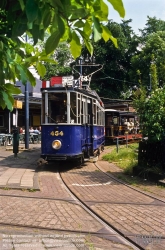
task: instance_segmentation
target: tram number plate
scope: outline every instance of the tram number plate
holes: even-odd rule
[[[58,132],[60,131],[51,131],[50,135],[55,136],[63,136],[64,135],[63,131]]]

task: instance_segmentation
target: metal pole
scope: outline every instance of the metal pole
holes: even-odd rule
[[[25,149],[29,149],[29,96],[28,81],[25,85]],[[26,33],[26,44],[28,41],[28,37]]]
[[[119,148],[119,138],[116,138],[116,148],[118,154]]]
[[[25,149],[29,149],[29,94],[28,85],[28,81],[25,86]]]
[[[79,60],[80,68],[80,83],[79,84],[81,88],[82,86],[81,78],[82,76],[82,62],[83,58],[80,56]]]
[[[9,118],[8,116],[9,120],[9,124],[8,122],[9,125],[8,130],[9,135],[11,132],[11,112],[9,110]]]
[[[128,148],[128,132],[126,132],[126,148]]]

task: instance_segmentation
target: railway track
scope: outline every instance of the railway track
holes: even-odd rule
[[[6,230],[8,233],[8,228],[11,229],[11,225],[14,230],[14,235],[17,235],[17,240],[19,240],[18,232],[17,229],[20,228],[21,232],[25,232],[30,230],[30,235],[35,235],[34,238],[27,238],[31,240],[32,247],[35,242],[37,241],[33,241],[37,239],[40,240],[36,242],[48,241],[48,236],[51,235],[51,241],[54,234],[55,234],[58,241],[62,241],[63,235],[67,238],[68,234],[80,236],[80,241],[78,245],[74,236],[72,242],[77,249],[84,249],[82,250],[89,249],[87,245],[79,244],[84,242],[89,235],[93,238],[97,238],[101,239],[106,240],[106,245],[109,240],[113,242],[119,246],[124,246],[120,249],[144,249],[138,247],[129,240],[122,236],[111,227],[102,219],[100,218],[93,212],[74,195],[73,194],[64,183],[62,179],[61,180],[65,188],[71,199],[63,199],[47,197],[37,197],[29,195],[23,196],[11,194],[1,194],[0,199],[4,198],[11,199],[19,199],[21,203],[29,203],[33,204],[33,200],[35,202],[65,202],[72,204],[75,204],[79,206],[89,215],[94,219],[102,230],[91,230],[87,228],[86,230],[82,229],[78,230],[61,229],[57,227],[43,226],[32,224],[17,223],[11,220],[11,222],[0,222],[0,228],[3,227],[7,228]],[[98,249],[110,249],[104,246]],[[12,234],[11,232],[10,239],[11,243]],[[39,234],[34,233],[39,230]],[[6,236],[5,240],[9,240]],[[24,240],[27,241],[26,236]],[[12,245],[14,246],[14,242]],[[60,179],[60,173],[59,176]],[[57,236],[58,233],[58,238]],[[96,248],[91,248],[94,249]]]
[[[152,249],[162,249],[165,241],[165,235],[163,232],[163,228],[165,228],[165,220],[162,221],[162,215],[165,211],[165,203],[164,201],[137,189],[129,186],[115,178],[110,174],[105,172],[99,163],[89,163],[90,167],[88,165],[77,170],[72,169],[68,172],[61,173],[61,176],[66,186],[79,200],[89,211],[106,225],[111,228],[132,244],[140,249],[150,249],[152,244]]]
[[[118,247],[125,250],[130,249],[139,249],[109,227],[101,220],[95,216],[69,192],[61,181],[60,176],[55,170],[55,172],[47,171],[46,176],[54,177],[54,182],[58,182],[57,187],[53,186],[52,188],[56,188],[61,187],[63,194],[61,197],[53,192],[47,196],[46,193],[37,191],[33,193],[10,190],[1,191],[0,198],[0,249],[14,249],[17,247],[26,249],[22,244],[27,243],[27,240],[30,247],[39,247],[36,249],[50,249],[49,246],[54,247],[64,247],[61,249],[77,249],[81,250],[96,249],[108,250]]]
[[[165,211],[165,202],[151,195],[147,195],[143,192],[124,184],[105,171],[104,167],[98,162],[94,164],[89,162],[81,168],[68,167],[59,172],[53,167],[53,171],[49,170],[46,174],[54,178],[52,189],[56,188],[59,191],[58,187],[62,189],[59,196],[54,192],[48,196],[41,192],[31,193],[14,194],[9,191],[0,195],[0,205],[1,209],[0,222],[0,227],[12,228],[22,228],[22,232],[30,230],[32,235],[39,231],[40,240],[47,242],[48,238],[45,234],[50,235],[58,235],[58,240],[62,242],[63,235],[82,235],[83,246],[76,244],[76,238],[70,242],[68,237],[67,244],[73,243],[73,249],[91,249],[84,243],[90,234],[91,240],[90,244],[104,250],[114,249],[117,245],[121,247],[118,249],[146,249],[159,250],[164,249],[165,236],[163,232],[165,225],[165,220],[163,215]],[[61,219],[61,224],[54,222],[57,217]],[[95,240],[100,242],[95,245]],[[79,228],[76,226],[82,224]],[[57,186],[53,186],[55,182]],[[44,249],[48,249],[46,245]],[[70,225],[68,222],[70,219]]]

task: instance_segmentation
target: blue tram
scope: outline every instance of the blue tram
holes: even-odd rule
[[[80,81],[75,81],[72,76],[68,77],[53,77],[48,81],[43,81],[43,85],[41,90],[42,96],[42,121],[41,125],[42,129],[41,138],[41,157],[48,161],[53,161],[70,160],[74,159],[83,162],[85,158],[89,158],[97,155],[104,149],[105,137],[104,133],[105,117],[103,104],[96,92],[87,87],[83,87]]]

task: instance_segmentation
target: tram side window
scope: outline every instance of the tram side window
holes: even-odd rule
[[[81,112],[82,116],[82,120],[81,120],[84,125],[87,121],[86,120],[86,100],[83,96],[82,101],[82,108]]]
[[[78,108],[77,106],[78,116],[78,120],[77,118],[78,124],[81,124],[81,96],[82,95],[78,94],[77,102]]]
[[[46,119],[45,119],[45,94],[42,94],[42,116],[41,119],[42,119],[42,123],[45,123],[46,121],[45,121]],[[46,114],[47,115],[47,114]],[[46,117],[47,117],[47,116]]]
[[[105,113],[102,109],[101,113],[101,117],[102,117],[101,121],[102,123],[100,124],[105,126]]]
[[[101,125],[101,111],[98,105],[97,107],[97,125]]]
[[[66,102],[67,98],[66,93],[49,93],[48,98],[49,102],[48,105],[48,113],[49,111],[48,118],[48,122],[51,123],[66,123],[67,121],[67,111]]]
[[[70,115],[71,123],[77,123],[77,118],[78,116],[76,106],[76,93],[72,92],[70,94]]]
[[[93,106],[93,124],[95,124],[96,126],[97,122],[97,111],[96,113],[97,110],[96,101],[94,101]]]
[[[92,109],[91,100],[89,99],[87,99],[87,122],[88,124],[92,124]]]

